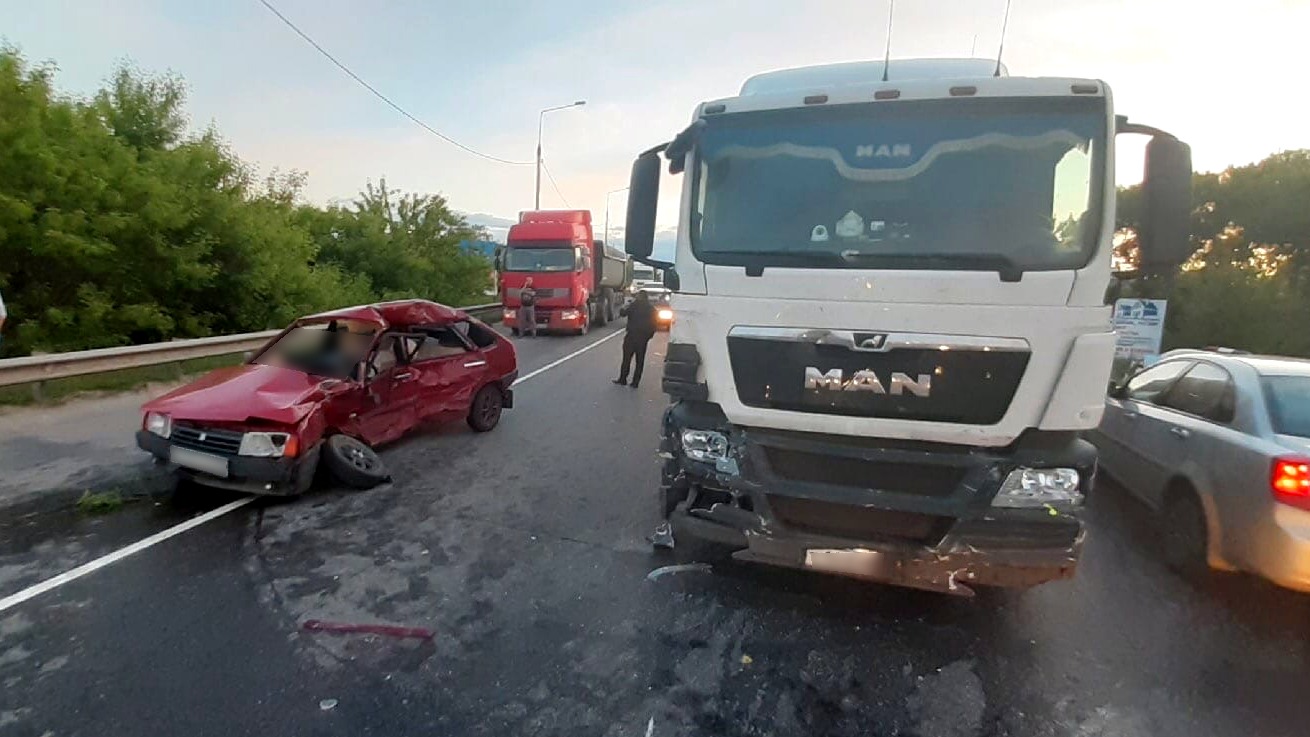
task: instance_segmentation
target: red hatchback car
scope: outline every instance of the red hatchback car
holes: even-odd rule
[[[372,448],[396,439],[423,422],[444,422],[464,418],[474,430],[484,432],[495,428],[503,408],[512,406],[512,386],[517,376],[517,357],[512,343],[482,322],[457,309],[426,301],[410,300],[349,308],[299,319],[241,365],[214,372],[145,404],[142,428],[136,435],[139,447],[175,467],[184,476],[210,486],[264,494],[299,494],[309,488],[321,460],[343,483],[365,489],[389,477]]]

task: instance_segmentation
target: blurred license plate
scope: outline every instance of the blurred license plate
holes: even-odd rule
[[[859,577],[879,576],[887,569],[887,556],[879,551],[863,549],[808,549],[805,556],[805,566],[819,571]]]
[[[173,464],[219,477],[226,478],[229,474],[228,460],[225,458],[195,451],[190,449],[172,446],[170,450],[170,460]]]

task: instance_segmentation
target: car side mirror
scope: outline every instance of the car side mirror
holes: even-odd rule
[[[1193,254],[1193,245],[1190,239],[1190,221],[1192,209],[1192,163],[1190,145],[1168,135],[1157,135],[1152,137],[1146,148],[1144,176],[1142,187],[1144,211],[1138,234],[1142,270],[1147,273],[1158,273],[1170,271],[1186,261]]]

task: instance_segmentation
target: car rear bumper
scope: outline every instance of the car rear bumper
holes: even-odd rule
[[[1026,587],[1074,575],[1084,536],[1080,505],[1039,508],[1001,508],[990,506],[1003,480],[1016,467],[1075,467],[1083,474],[1083,489],[1090,489],[1095,468],[1095,450],[1074,436],[1027,438],[1006,449],[971,448],[829,436],[716,425],[730,433],[732,453],[728,462],[713,464],[687,459],[680,449],[681,428],[710,429],[715,413],[687,407],[714,407],[704,403],[678,403],[666,413],[663,444],[665,510],[677,499],[669,518],[675,533],[706,539],[737,548],[735,559],[839,574],[917,588],[968,595],[971,585]]]
[[[313,479],[319,461],[320,445],[316,444],[295,458],[254,458],[239,456],[217,456],[227,461],[228,475],[223,477],[172,463],[172,443],[167,439],[141,429],[136,434],[137,446],[169,465],[181,476],[207,486],[254,494],[284,496],[299,494],[307,490]]]
[[[1274,502],[1268,522],[1255,536],[1257,540],[1256,573],[1281,586],[1300,591],[1310,592],[1310,511]]]

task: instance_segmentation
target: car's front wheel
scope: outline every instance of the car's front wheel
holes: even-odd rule
[[[345,435],[335,435],[328,438],[324,445],[325,460],[329,470],[335,478],[348,486],[358,489],[369,489],[390,479],[389,475],[376,453],[367,445],[355,438]]]
[[[486,385],[476,394],[470,407],[467,422],[474,431],[485,432],[492,430],[498,423],[502,413],[504,404],[504,396],[499,387],[492,385]]]

